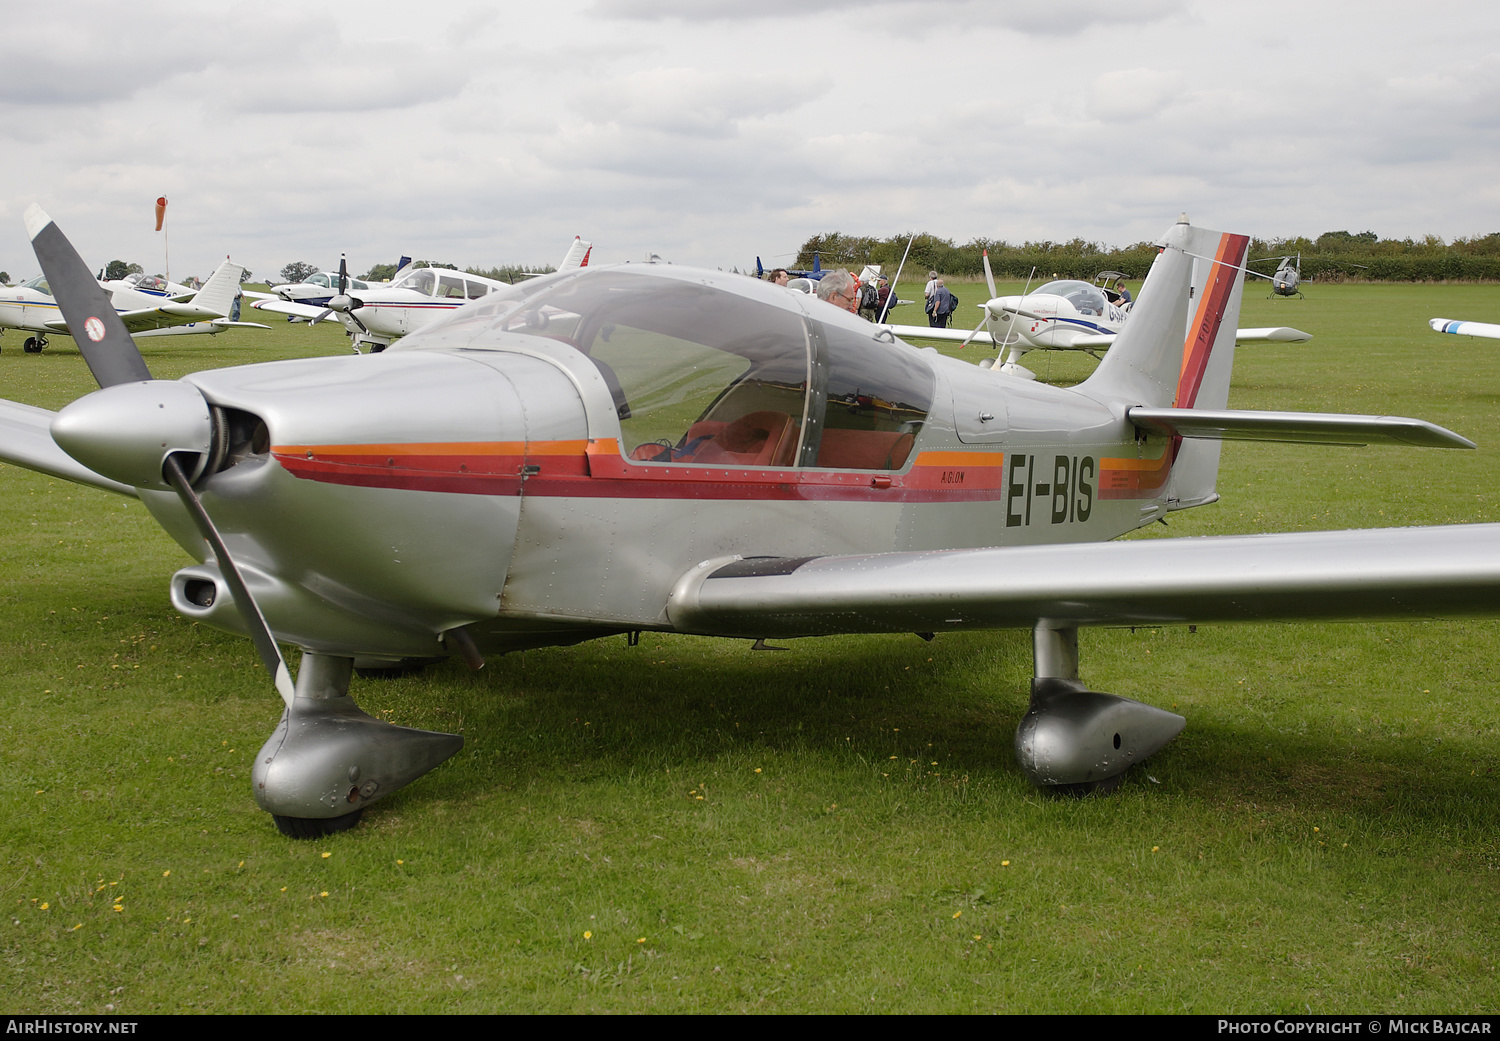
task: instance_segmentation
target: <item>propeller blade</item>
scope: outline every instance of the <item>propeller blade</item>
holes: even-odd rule
[[[339,295],[345,295],[347,291],[348,280],[347,273],[346,254],[341,253],[339,269]]]
[[[959,346],[959,349],[965,349],[977,334],[987,323],[989,317],[986,311],[981,318],[980,321]]]
[[[105,292],[88,271],[77,251],[50,219],[34,202],[25,213],[26,224],[36,255],[69,328],[83,332],[75,338],[102,391],[69,406],[85,429],[100,419],[99,405],[88,405],[89,399],[118,401],[127,390],[106,393],[106,389],[122,384],[149,381],[157,388],[177,387],[176,396],[182,399],[191,385],[173,381],[153,382],[147,366]],[[188,510],[200,534],[210,545],[263,663],[272,676],[279,694],[290,709],[294,695],[293,680],[269,627],[175,454],[168,454],[162,464],[162,474]],[[83,443],[95,444],[101,439],[84,431]],[[165,415],[176,416],[178,411],[159,405]],[[178,433],[174,419],[168,440]],[[129,439],[137,441],[155,441],[155,436]]]
[[[25,225],[36,255],[69,329],[100,387],[152,379],[149,370],[113,305],[109,295],[89,271],[77,252],[51,219],[35,202],[24,212]]]
[[[333,308],[325,308],[325,309],[309,320],[309,324],[315,324],[325,319],[333,312]]]
[[[992,271],[987,249],[984,249],[982,256],[984,269],[988,291],[991,299],[994,299],[997,295],[996,286]]]
[[[220,535],[193,489],[175,456],[169,456],[164,465],[164,473],[191,515],[196,527],[212,549],[242,617],[250,630],[251,639],[262,662],[273,678],[274,685],[287,707],[291,708],[294,697],[294,684],[286,662],[271,631]]]

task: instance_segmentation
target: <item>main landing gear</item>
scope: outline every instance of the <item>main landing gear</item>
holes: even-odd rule
[[[1058,794],[1083,795],[1108,792],[1119,786],[1127,769],[1162,748],[1182,731],[1187,721],[1179,715],[1129,699],[1088,690],[1078,678],[1077,627],[1054,627],[1043,621],[1033,630],[1034,668],[1030,706],[1016,729],[1015,746],[1018,764],[1033,784]]]
[[[305,652],[298,671],[293,702],[256,758],[251,772],[255,797],[261,808],[271,813],[280,832],[292,838],[313,838],[354,827],[364,807],[416,779],[454,754],[464,745],[462,736],[404,728],[380,721],[361,711],[347,692],[354,664],[351,658]]]
[[[26,339],[23,344],[23,352],[30,354],[39,354],[47,345],[47,341],[45,337],[33,336]]]

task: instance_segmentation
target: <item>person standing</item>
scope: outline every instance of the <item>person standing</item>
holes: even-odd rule
[[[957,301],[944,284],[941,278],[934,280],[934,288],[927,301],[926,310],[929,316],[929,326],[933,328],[947,328],[953,311],[956,307]]]

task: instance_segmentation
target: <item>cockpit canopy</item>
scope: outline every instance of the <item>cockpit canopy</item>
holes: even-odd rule
[[[1099,316],[1108,314],[1108,304],[1102,291],[1097,287],[1086,282],[1074,280],[1060,280],[1047,283],[1027,295],[1054,295],[1066,299],[1079,314]]]
[[[321,288],[329,288],[337,290],[339,283],[339,277],[336,273],[326,272],[319,272],[310,276],[305,280],[305,284],[317,286]],[[347,290],[368,290],[370,287],[368,283],[362,280],[351,278],[347,278]]]
[[[23,283],[19,288],[31,289],[50,296],[52,295],[47,279],[45,275],[39,275],[30,280]]]
[[[572,272],[507,288],[431,327],[431,334],[408,337],[390,349],[452,346],[452,333],[472,327],[468,348],[502,350],[542,336],[573,347],[597,369],[611,392],[620,426],[622,455],[636,463],[896,470],[904,467],[932,403],[934,380],[930,369],[907,344],[876,337],[874,328],[818,301],[806,301],[806,309],[827,316],[815,320],[785,290],[738,276],[685,270],[611,268]]]

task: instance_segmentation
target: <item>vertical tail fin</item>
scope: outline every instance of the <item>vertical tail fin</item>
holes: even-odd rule
[[[576,235],[574,240],[565,254],[563,259],[558,266],[559,272],[588,266],[593,243],[582,240]]]
[[[1097,398],[1132,406],[1223,409],[1227,404],[1243,287],[1243,268],[1249,237],[1194,228],[1183,217],[1158,243],[1162,250],[1152,267],[1124,327],[1094,374],[1080,387]],[[1213,501],[1221,444],[1216,440],[1178,441],[1172,445],[1174,460],[1167,497],[1176,509]]]
[[[240,279],[244,271],[243,267],[226,260],[215,271],[203,286],[191,299],[191,304],[211,310],[221,317],[229,315],[233,307],[235,298],[239,291]]]

